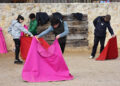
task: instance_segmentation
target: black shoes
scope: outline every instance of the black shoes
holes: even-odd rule
[[[22,64],[24,62],[19,59],[16,59],[14,62],[14,64]]]

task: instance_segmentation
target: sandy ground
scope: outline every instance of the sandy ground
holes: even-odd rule
[[[8,54],[1,55],[0,53],[0,86],[120,86],[120,58],[114,60],[100,61],[95,61],[95,59],[88,59],[90,52],[86,52],[88,51],[84,52],[66,52],[64,55],[64,57],[68,66],[70,70],[70,71],[74,77],[74,80],[67,81],[53,82],[48,82],[36,83],[32,83],[24,82],[21,77],[21,73],[23,66],[24,65],[19,65],[13,64],[14,58],[14,54],[13,52],[9,52]]]

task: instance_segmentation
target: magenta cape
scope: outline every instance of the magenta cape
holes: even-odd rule
[[[58,40],[55,40],[51,46],[47,49],[43,48],[43,46],[37,41],[35,37],[33,37],[30,49],[29,50],[27,58],[23,68],[22,74],[22,78],[24,81],[33,82],[41,82],[54,81],[69,80],[73,79],[73,77],[69,72],[69,70],[66,64],[62,55],[62,53],[60,47],[58,43]]]
[[[96,60],[102,60],[115,59],[118,57],[118,50],[117,43],[117,39],[118,38],[114,37],[110,39],[109,40],[107,44],[104,49]]]
[[[7,49],[5,40],[2,32],[2,28],[0,28],[0,53],[4,54],[2,53],[7,53],[8,52]]]

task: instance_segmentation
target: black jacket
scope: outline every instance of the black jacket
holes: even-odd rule
[[[104,16],[100,16],[96,18],[93,22],[94,26],[95,26],[95,28],[94,32],[95,36],[104,37],[106,36],[106,30],[108,27],[108,29],[112,36],[114,34],[113,29],[111,27],[110,22],[108,22],[104,21]]]
[[[81,13],[72,13],[73,17],[74,17],[78,20],[81,21],[83,17],[83,14]]]
[[[43,12],[40,12],[36,13],[36,19],[38,23],[38,27],[40,25],[44,25],[45,24],[49,21],[49,17],[47,13]]]

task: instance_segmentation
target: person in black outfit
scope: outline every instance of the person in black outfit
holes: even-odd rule
[[[106,35],[106,31],[107,27],[112,36],[113,38],[115,36],[112,28],[111,27],[110,23],[111,17],[110,15],[105,15],[107,16],[100,16],[96,18],[93,22],[95,28],[94,33],[94,43],[92,51],[90,58],[94,58],[95,56],[98,44],[100,42],[101,47],[100,48],[100,54],[104,48],[104,46]]]

